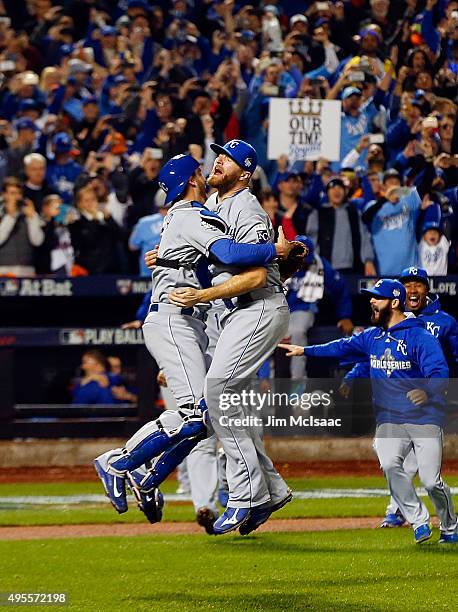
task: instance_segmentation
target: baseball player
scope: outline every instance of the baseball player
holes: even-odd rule
[[[220,322],[221,331],[206,379],[205,398],[212,424],[226,455],[226,472],[229,490],[228,506],[212,527],[217,535],[238,529],[242,536],[251,532],[268,519],[271,513],[279,509],[291,500],[292,493],[278,473],[266,453],[261,437],[255,428],[236,425],[248,414],[242,405],[232,405],[229,411],[222,412],[220,397],[240,392],[247,380],[255,376],[261,365],[273,352],[277,344],[287,333],[289,321],[289,309],[282,290],[278,265],[272,261],[267,266],[267,286],[247,293],[236,299],[226,299],[227,309]],[[270,219],[248,187],[257,163],[256,151],[245,141],[233,140],[222,146],[215,144],[210,146],[218,154],[207,183],[217,191],[207,200],[206,206],[215,212],[228,226],[230,235],[238,242],[272,244],[274,233]],[[174,303],[182,305],[212,300],[219,285],[228,279],[234,280],[239,270],[236,266],[216,264],[213,268],[213,287],[200,291],[190,290],[176,291],[170,296]]]
[[[217,515],[216,500],[216,493],[218,482],[218,467],[216,449],[216,436],[209,436],[206,440],[202,440],[177,467],[177,476],[179,484],[177,494],[190,493],[196,513],[196,520],[207,532],[211,534],[211,527]],[[137,328],[141,327],[149,312],[149,308],[151,303],[152,291],[148,291],[136,313],[136,319],[121,326],[125,328]],[[162,370],[158,374],[157,381],[161,387],[161,392],[167,410],[178,410],[175,399],[167,384],[166,378]],[[209,341],[205,356],[212,356],[216,343],[213,320],[215,316],[214,312],[207,311],[206,329],[205,331]],[[147,501],[144,496],[139,508],[146,514],[154,504],[153,500]]]
[[[202,204],[205,198],[205,181],[197,161],[187,154],[173,157],[164,167],[159,176],[160,185],[167,195],[166,203],[172,205],[165,219],[158,254],[158,267],[154,270],[152,300],[143,328],[146,346],[164,372],[178,406],[178,411],[166,411],[156,420],[146,424],[128,440],[124,448],[110,450],[95,459],[96,470],[115,509],[120,513],[127,511],[127,502],[125,489],[126,479],[137,496],[142,496],[145,502],[153,502],[158,486],[207,433],[206,422],[207,409],[203,397],[203,384],[207,369],[205,323],[206,307],[181,308],[169,303],[168,293],[179,287],[201,288],[207,267],[206,256],[223,265],[237,265],[239,270],[244,267],[268,265],[275,257],[288,255],[291,248],[283,236],[277,244],[239,244],[227,235],[227,224],[215,213],[208,210]],[[264,286],[268,273],[264,267],[257,267],[228,281],[232,289],[227,293],[224,283],[216,297],[231,297]],[[146,475],[138,468],[154,459],[153,464]]]
[[[373,289],[365,289],[361,291],[371,296],[372,322],[375,326],[367,329],[358,335],[316,346],[303,347],[283,344],[279,346],[288,350],[287,356],[299,355],[362,359],[369,357],[376,421],[375,447],[391,493],[406,520],[413,526],[415,542],[419,543],[431,538],[432,534],[428,510],[417,494],[410,478],[403,468],[403,461],[413,447],[417,460],[420,479],[435,507],[440,520],[440,543],[458,543],[457,522],[449,487],[441,479],[443,424],[445,413],[445,394],[449,370],[438,340],[426,330],[422,319],[404,315],[406,290],[400,281],[382,279],[377,282]]]
[[[448,363],[450,372],[455,371],[458,363],[458,325],[454,318],[442,310],[438,296],[429,292],[429,282],[426,270],[414,266],[403,270],[399,279],[403,284],[406,290],[406,308],[426,324],[426,330],[438,339]],[[404,525],[405,519],[395,501],[392,497],[387,507],[385,516],[381,524],[381,528],[390,527],[398,527]],[[355,378],[365,378],[369,376],[369,362],[364,362],[354,367],[345,377],[345,381]],[[418,470],[418,464],[413,449],[406,457],[404,463],[404,470],[413,480]]]

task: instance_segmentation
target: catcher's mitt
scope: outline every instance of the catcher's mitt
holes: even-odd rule
[[[282,283],[286,280],[291,277],[303,267],[305,258],[307,257],[309,250],[302,242],[296,241],[291,241],[293,246],[286,259],[279,259],[278,262]]]

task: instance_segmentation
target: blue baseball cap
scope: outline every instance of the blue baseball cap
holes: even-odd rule
[[[15,124],[16,131],[29,129],[30,130],[37,131],[38,129],[34,122],[34,121],[29,118],[25,117],[23,117],[18,120]]]
[[[94,104],[98,105],[98,101],[97,97],[93,96],[89,96],[91,97],[84,98],[82,99],[82,103],[83,107],[86,105],[90,104]]]
[[[346,100],[349,96],[355,95],[362,96],[362,91],[358,88],[353,86],[349,86],[344,89],[341,96],[342,100]]]
[[[158,179],[159,185],[166,194],[165,204],[168,204],[180,196],[184,191],[188,181],[200,165],[198,161],[188,154],[181,154],[173,157],[164,165],[159,174]]]
[[[233,139],[222,146],[215,143],[210,145],[211,149],[216,153],[226,155],[232,159],[238,165],[244,170],[249,172],[252,174],[255,170],[258,164],[257,154],[255,149],[247,142],[237,139]]]
[[[145,13],[149,13],[151,12],[151,8],[148,3],[144,0],[129,0],[128,3],[127,10],[137,8],[141,9],[145,11]]]
[[[19,104],[18,112],[25,112],[29,110],[41,110],[42,108],[42,104],[38,101],[32,98],[26,98],[28,99],[23,99]]]
[[[403,306],[405,305],[406,295],[406,291],[402,283],[398,280],[386,279],[381,279],[370,289],[362,289],[360,293],[369,295],[372,297],[388,299],[398,299]]]
[[[118,32],[116,28],[112,26],[106,25],[101,28],[101,34],[103,37],[108,36],[117,36]]]
[[[65,153],[71,151],[73,147],[72,138],[65,132],[58,132],[54,137],[52,142],[54,147],[55,151],[59,153]]]
[[[303,260],[305,265],[309,265],[313,263],[314,259],[314,244],[311,238],[305,235],[298,235],[295,240],[300,242],[306,246],[308,250],[307,256]]]
[[[418,281],[422,282],[429,287],[428,275],[426,270],[421,268],[415,267],[410,267],[402,270],[399,280],[402,284],[409,281]]]

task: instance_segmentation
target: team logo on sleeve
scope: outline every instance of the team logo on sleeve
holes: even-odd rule
[[[270,241],[270,235],[268,229],[263,227],[263,228],[256,229],[257,239],[258,243],[266,243]]]

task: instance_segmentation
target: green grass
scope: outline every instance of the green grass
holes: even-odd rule
[[[395,612],[449,610],[454,608],[454,589],[458,576],[458,547],[440,546],[435,542],[413,545],[410,529],[394,530],[366,530],[312,533],[263,533],[247,537],[168,536],[0,542],[0,590],[20,592],[69,592],[70,602],[68,609],[81,612],[136,611],[229,611],[290,612],[310,610],[346,612],[364,610],[375,612]]]
[[[0,526],[30,525],[82,524],[127,523],[145,523],[144,515],[138,511],[132,498],[129,512],[119,516],[106,501],[107,505],[55,506],[39,506],[0,510]],[[356,498],[294,500],[279,512],[272,518],[337,517],[353,517],[384,516],[387,498],[371,498]],[[0,485],[0,497],[13,496],[52,495],[70,495],[96,493],[103,493],[102,488],[97,482],[81,483],[70,483],[4,484]],[[294,491],[327,488],[386,488],[385,479],[378,477],[356,477],[324,478],[309,479],[295,478],[287,480]],[[177,522],[194,520],[194,512],[191,503],[166,503],[163,520]],[[168,481],[162,489],[166,492],[175,492],[176,482]],[[447,477],[447,482],[452,486],[458,486],[458,477]],[[427,500],[428,508],[433,512],[431,503]]]

